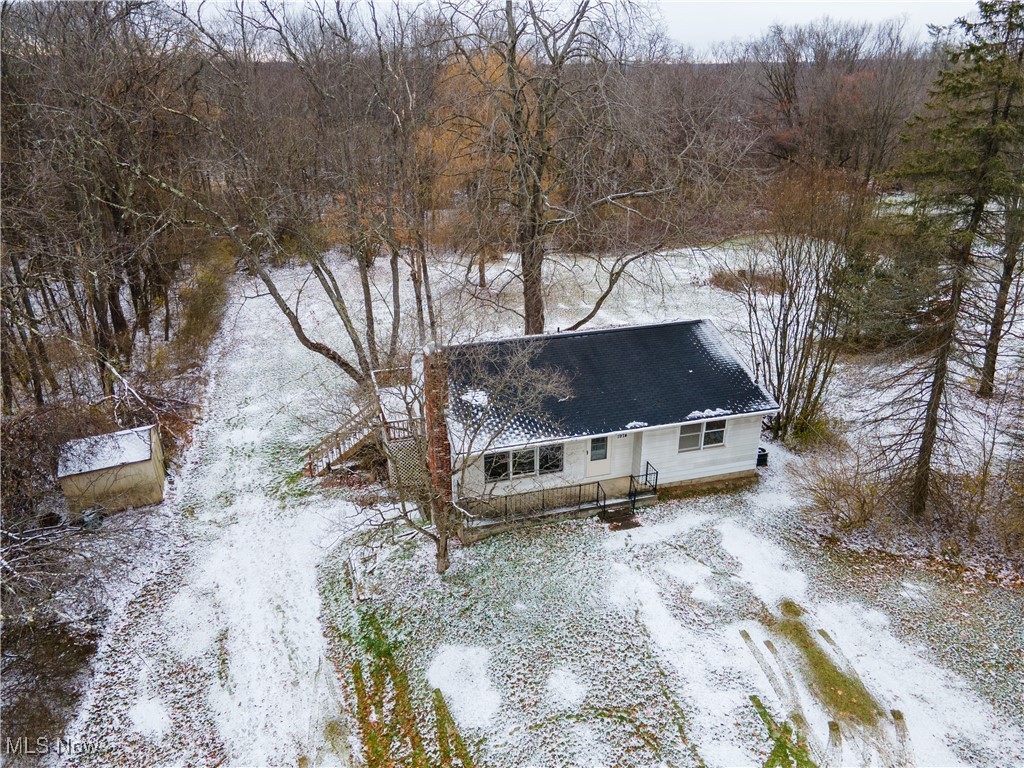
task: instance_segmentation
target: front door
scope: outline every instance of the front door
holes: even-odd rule
[[[638,476],[642,473],[643,433],[641,430],[634,433],[631,472],[632,475]]]
[[[589,439],[587,454],[586,477],[594,477],[606,475],[610,472],[610,453],[611,443],[608,436]]]

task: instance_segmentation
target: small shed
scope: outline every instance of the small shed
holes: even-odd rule
[[[164,487],[164,457],[157,428],[153,425],[70,441],[61,447],[57,476],[72,511],[77,512],[96,506],[112,511],[155,504],[163,501]]]

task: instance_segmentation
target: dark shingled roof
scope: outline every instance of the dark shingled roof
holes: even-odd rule
[[[488,434],[486,447],[504,447],[535,441],[606,434],[723,416],[777,410],[777,402],[753,379],[746,367],[709,320],[699,320],[500,340],[448,347],[446,351],[449,369],[449,424],[457,451],[457,438],[482,426],[486,436],[488,424],[501,425],[498,435]],[[547,398],[541,414],[518,416],[509,410],[513,405],[488,402],[486,380],[480,380],[480,358],[485,357],[491,370],[502,371],[502,360],[521,353],[524,344],[533,348],[528,364],[533,369],[564,371],[571,381],[572,397],[562,400]]]

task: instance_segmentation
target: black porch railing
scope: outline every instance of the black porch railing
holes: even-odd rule
[[[514,519],[552,510],[579,508],[590,505],[602,512],[607,504],[606,492],[599,482],[581,484],[501,496],[494,496],[486,498],[460,498],[457,505],[475,518],[502,519]]]
[[[648,462],[646,462],[645,471],[643,475],[631,475],[628,498],[630,502],[630,506],[631,512],[635,512],[636,504],[637,499],[642,496],[648,496],[656,494],[658,482],[658,471]]]

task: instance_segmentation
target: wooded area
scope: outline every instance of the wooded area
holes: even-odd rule
[[[495,294],[484,268],[508,255],[523,333],[543,334],[550,262],[587,266],[600,277],[600,291],[568,329],[590,323],[614,290],[634,290],[638,265],[658,262],[669,249],[729,242],[744,253],[743,269],[723,268],[715,279],[747,304],[751,364],[783,409],[771,428],[775,438],[831,454],[804,479],[813,503],[842,526],[895,523],[959,547],[980,539],[1018,565],[1024,537],[1024,359],[1020,323],[1024,219],[1024,6],[1011,0],[981,1],[978,16],[917,41],[896,21],[873,25],[830,21],[771,28],[764,36],[699,57],[674,46],[639,2],[442,1],[432,4],[292,3],[5,2],[2,9],[2,275],[3,545],[5,637],[44,614],[49,596],[96,565],[68,568],[77,533],[52,502],[57,451],[61,442],[106,430],[158,423],[167,442],[183,444],[201,390],[204,359],[238,275],[259,279],[304,347],[331,362],[354,389],[370,386],[372,371],[404,365],[424,344],[448,341],[460,322],[432,290],[437,261],[454,258],[465,267],[465,289],[484,302]],[[274,278],[282,266],[301,266],[324,294],[345,342],[336,345]],[[840,414],[830,394],[842,366],[864,366],[864,411]],[[413,285],[414,305],[403,306],[399,285]]]

